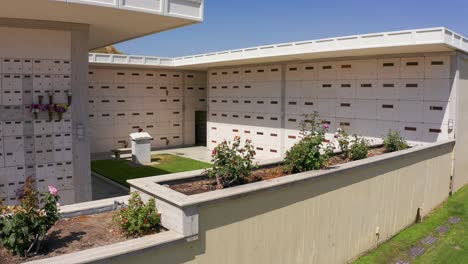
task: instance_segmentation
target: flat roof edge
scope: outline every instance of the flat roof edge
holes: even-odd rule
[[[153,57],[130,55],[90,54],[90,63],[121,64],[148,66],[171,67],[193,67],[226,62],[230,62],[299,55],[340,52],[356,50],[405,47],[440,44],[458,50],[468,53],[468,39],[459,34],[444,27],[438,27],[436,28],[430,28],[376,33],[312,40],[277,44],[240,49],[172,58]]]
[[[204,0],[165,0],[143,1],[113,0],[52,0],[52,1],[86,5],[104,7],[138,12],[170,16],[197,21],[203,21],[204,13]]]

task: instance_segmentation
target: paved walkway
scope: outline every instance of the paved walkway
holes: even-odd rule
[[[127,195],[129,194],[129,190],[122,186],[118,184],[113,182],[109,182],[110,180],[102,177],[96,176],[93,172],[92,175],[92,200],[98,200],[116,197]]]
[[[190,147],[173,149],[161,150],[152,152],[152,154],[171,154],[186,157],[192,159],[210,163],[211,161],[211,151],[206,148],[207,147],[201,146],[193,146],[195,147]]]
[[[182,156],[196,160],[207,162],[211,162],[211,151],[206,148],[207,147],[201,146],[193,146],[191,147],[187,147],[168,149],[159,150],[150,152],[153,154],[172,154]],[[114,154],[108,153],[97,153],[91,155],[91,160],[99,160],[112,159]],[[132,157],[130,153],[126,154],[122,154],[121,157],[126,158]]]

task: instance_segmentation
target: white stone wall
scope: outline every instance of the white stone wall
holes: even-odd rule
[[[206,111],[206,72],[190,72],[150,69],[127,69],[91,67],[89,76],[90,82],[89,88],[90,96],[89,104],[90,110],[90,119],[92,135],[91,153],[108,152],[112,149],[130,147],[129,134],[141,129],[153,136],[152,148],[163,148],[195,144],[195,111]]]
[[[66,31],[8,28],[0,28],[0,39],[7,40],[0,51],[0,73],[1,77],[0,92],[0,198],[4,204],[11,205],[18,203],[17,193],[22,187],[27,177],[35,178],[38,191],[47,191],[47,185],[55,185],[59,189],[63,204],[72,203],[75,199],[73,188],[73,162],[71,111],[64,114],[60,122],[55,115],[55,119],[49,122],[48,113],[42,112],[36,120],[30,110],[32,103],[37,104],[41,94],[44,98],[42,104],[49,104],[49,99],[47,91],[54,91],[53,102],[58,104],[67,103],[67,93],[71,88],[71,66],[70,43],[71,33]]]
[[[259,158],[269,158],[278,157],[297,142],[299,138],[298,126],[303,114],[317,111],[323,121],[330,124],[330,132],[327,136],[331,141],[337,128],[342,127],[351,133],[359,134],[379,143],[389,129],[397,130],[410,142],[433,142],[454,137],[450,126],[454,115],[452,89],[453,81],[450,56],[435,54],[407,57],[317,61],[309,63],[282,64],[263,66],[213,69],[208,72],[209,102],[208,144],[210,149],[224,139],[230,140],[236,135],[253,140]]]
[[[281,153],[283,131],[281,118],[283,98],[282,89],[283,70],[281,65],[270,65],[268,66],[245,67],[211,70],[208,74],[209,83],[208,102],[209,106],[208,123],[208,147],[213,148],[223,140],[232,140],[234,136],[240,136],[242,140],[247,138],[252,139],[256,148],[257,158],[279,157]]]

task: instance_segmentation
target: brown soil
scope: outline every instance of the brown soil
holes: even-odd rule
[[[166,183],[170,188],[186,195],[191,195],[203,193],[216,190],[218,189],[215,179],[211,179],[204,177],[199,177],[191,180],[179,182],[170,183]],[[274,167],[261,169],[254,171],[252,175],[247,178],[245,184],[259,181],[268,180],[281,177],[291,175],[288,173],[284,173],[283,166],[279,165]],[[331,157],[325,166],[330,169],[337,165],[352,161],[350,159],[346,159],[341,155],[336,155]],[[368,151],[368,157],[378,156],[385,153],[385,149],[382,147],[377,148],[373,148]]]
[[[74,252],[115,243],[130,239],[120,232],[112,222],[112,218],[115,212],[108,212],[99,214],[84,216],[61,220],[51,229],[43,242],[40,255],[26,259],[11,255],[6,249],[0,246],[0,263],[12,263],[14,264],[34,260],[41,259]]]
[[[345,159],[342,155],[338,155],[331,157],[327,163],[327,167],[330,168],[332,168],[335,167],[333,166],[353,161],[348,158],[349,159]],[[372,157],[380,155],[385,153],[385,148],[381,147],[377,148],[373,148],[368,151],[368,156],[366,157]]]

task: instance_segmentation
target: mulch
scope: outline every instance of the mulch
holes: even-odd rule
[[[91,215],[83,216],[60,220],[56,225],[49,230],[48,234],[43,242],[41,250],[38,255],[27,259],[10,254],[3,246],[0,246],[0,263],[15,264],[35,260],[47,258],[79,251],[92,248],[108,245],[134,238],[128,237],[119,230],[119,228],[111,221],[115,212],[109,212]]]
[[[196,178],[190,179],[184,182],[179,182],[172,184],[168,184],[168,187],[183,194],[188,195],[193,195],[207,192],[212,191],[219,189],[216,184],[216,180],[204,177],[200,177]],[[274,167],[261,169],[254,171],[252,175],[247,177],[242,185],[254,182],[272,179],[290,175],[289,173],[285,173],[282,165]],[[335,155],[329,159],[326,165],[327,168],[332,168],[337,165],[352,161],[348,158],[344,158],[343,155]],[[378,156],[385,153],[385,149],[382,147],[377,148],[373,148],[368,151],[368,157]]]

